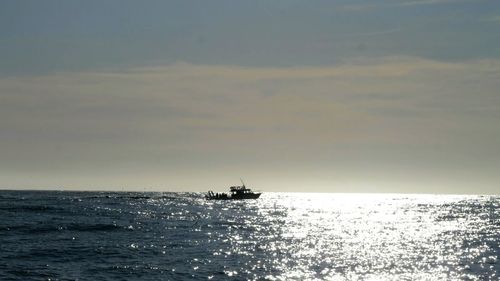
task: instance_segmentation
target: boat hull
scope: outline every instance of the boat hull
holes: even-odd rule
[[[260,197],[261,193],[255,193],[251,194],[248,194],[236,195],[225,197],[206,196],[206,199],[211,200],[240,200],[253,199],[257,199]]]
[[[236,194],[232,196],[231,197],[232,200],[237,200],[252,199],[256,199],[260,197],[261,193],[254,193],[250,194],[248,193],[246,194],[238,195]]]

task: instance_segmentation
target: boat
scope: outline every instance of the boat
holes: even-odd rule
[[[261,193],[257,193],[246,187],[242,180],[242,185],[240,186],[232,186],[231,185],[229,194],[227,193],[215,193],[212,191],[208,191],[208,192],[205,197],[208,200],[235,200],[252,199],[256,199],[260,197]]]

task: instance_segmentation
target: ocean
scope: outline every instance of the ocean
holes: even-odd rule
[[[229,201],[206,201],[201,193],[68,192],[61,191],[0,191],[0,280],[500,280],[500,196],[373,194],[265,193],[258,200]]]

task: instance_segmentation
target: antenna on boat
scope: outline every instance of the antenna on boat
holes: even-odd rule
[[[242,179],[240,177],[240,180],[244,188],[245,188],[245,185]]]

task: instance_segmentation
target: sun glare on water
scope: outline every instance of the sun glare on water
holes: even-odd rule
[[[245,221],[251,217],[242,219],[256,230],[250,235],[254,240],[254,249],[249,250],[248,236],[237,228],[232,228],[230,238],[233,251],[255,255],[248,262],[257,266],[270,266],[280,274],[266,276],[267,279],[284,280],[322,279],[345,280],[445,280],[467,277],[470,266],[470,261],[480,259],[489,248],[485,245],[470,245],[468,241],[476,235],[475,227],[481,223],[481,217],[456,210],[452,206],[460,208],[472,208],[466,204],[460,205],[462,197],[456,196],[412,195],[408,196],[393,194],[318,194],[298,193],[293,195],[269,194],[256,204],[258,214],[254,221]],[[491,255],[478,267],[487,269],[490,265],[485,261],[497,258]]]

